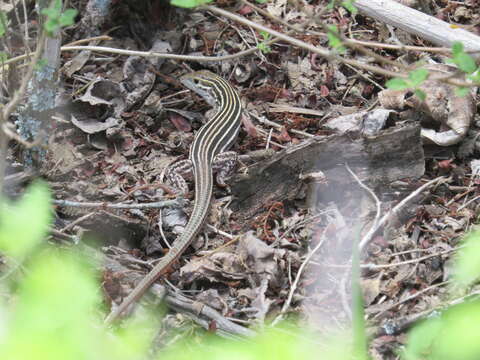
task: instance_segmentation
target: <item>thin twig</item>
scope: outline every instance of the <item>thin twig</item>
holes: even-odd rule
[[[442,251],[442,252],[427,255],[415,259],[398,262],[389,264],[380,264],[382,265],[374,264],[363,264],[359,266],[363,269],[374,270],[375,270],[388,268],[400,266],[417,263],[432,258],[445,255],[454,252],[458,251],[458,250],[463,247],[457,247],[459,248],[454,248]]]
[[[106,35],[101,35],[103,36],[98,36],[79,40],[69,43],[63,46],[60,50],[63,51],[68,51],[63,49],[64,47],[75,46],[84,43],[95,41],[100,41],[109,40],[113,39],[111,37]],[[23,54],[9,59],[4,62],[4,65],[6,65],[14,63],[21,61],[30,57],[30,54],[26,53],[28,54]]]
[[[10,129],[10,125],[15,126],[12,124],[8,123],[4,123],[2,127],[3,134],[8,137],[8,138],[17,142],[27,149],[30,149],[34,147],[39,147],[46,148],[46,145],[43,144],[43,140],[44,140],[42,136],[38,136],[35,140],[30,142],[30,141],[24,139],[14,130]]]
[[[473,202],[479,199],[480,199],[480,196],[477,196],[473,198],[468,201],[457,209],[457,212],[461,210],[469,205]]]
[[[387,311],[388,311],[404,303],[412,300],[435,288],[445,285],[451,282],[451,280],[448,280],[443,282],[432,285],[426,288],[419,291],[414,294],[403,299],[382,309],[382,311],[375,315],[374,318],[378,318],[379,317]]]
[[[405,51],[416,51],[423,52],[440,53],[451,54],[451,48],[437,47],[424,47],[420,46],[402,45],[389,44],[377,42],[364,41],[360,40],[352,39],[348,39],[349,42],[360,45],[368,47],[385,49]]]
[[[90,212],[80,217],[68,224],[60,230],[59,231],[63,233],[71,229],[75,226],[93,216],[96,215],[96,212]]]
[[[254,114],[248,114],[251,116],[257,119],[260,123],[277,128],[281,131],[284,126],[276,123],[267,119],[266,117],[262,116],[258,116]],[[295,134],[303,136],[309,138],[313,138],[316,136],[300,130],[292,129],[287,130]]]
[[[267,11],[260,8],[254,4],[246,0],[241,0],[241,2],[254,10],[260,14],[285,26],[286,27],[296,32],[302,32],[305,30],[303,29],[292,25],[280,18],[272,14]],[[325,36],[327,35],[323,34],[321,35]]]
[[[300,266],[294,281],[291,286],[290,291],[287,298],[279,314],[272,323],[273,326],[283,319],[284,315],[290,306],[292,299],[304,270],[312,258],[315,253],[321,248],[326,239],[326,231],[324,231],[319,242],[311,252],[307,256]]]
[[[377,226],[378,223],[381,215],[381,203],[380,201],[374,192],[360,180],[356,174],[352,171],[348,164],[344,164],[347,170],[359,185],[361,187],[372,197],[375,203],[376,207],[376,215],[374,221],[372,225],[372,228]]]
[[[98,52],[103,52],[129,56],[152,57],[176,60],[206,62],[230,60],[252,54],[261,50],[256,47],[233,54],[221,56],[208,56],[186,55],[152,52],[154,51],[137,51],[114,48],[94,46],[65,46],[60,49],[63,51],[88,50]],[[279,41],[277,37],[266,42],[266,44],[272,44]]]
[[[121,203],[93,202],[80,202],[65,200],[54,200],[51,202],[55,205],[69,207],[94,208],[124,209],[140,209],[155,208],[174,207],[178,207],[182,206],[180,198],[175,200],[167,200],[149,203],[139,203],[135,204]]]
[[[438,177],[432,180],[431,180],[420,187],[405,198],[400,202],[390,211],[386,214],[378,221],[377,226],[371,228],[368,233],[364,236],[359,244],[359,251],[360,253],[363,249],[371,240],[376,231],[386,223],[388,219],[398,213],[407,203],[429,187],[445,179],[445,177]]]
[[[474,297],[478,297],[480,295],[480,291],[477,290],[448,302],[448,303],[443,305],[420,312],[415,314],[402,317],[398,319],[390,320],[389,322],[394,324],[385,325],[372,329],[368,332],[375,335],[373,336],[379,336],[387,334],[392,335],[398,334],[409,328],[413,325],[432,316],[434,314],[442,313],[449,310],[449,308],[462,303],[473,300]]]
[[[361,69],[389,77],[404,78],[408,78],[408,74],[396,71],[387,70],[377,66],[372,65],[355,60],[342,57],[336,53],[325,48],[313,45],[297,39],[290,36],[249,20],[243,17],[220,8],[208,5],[204,5],[199,8],[224,16],[245,25],[270,34],[281,40],[285,41],[296,46],[320,55],[328,60],[333,60],[341,63],[348,64]],[[472,83],[468,83],[459,79],[433,76],[430,79],[444,82],[454,86],[469,87],[476,86]],[[357,44],[357,50],[367,53],[366,49],[360,49]],[[400,68],[406,68],[401,64],[394,64]],[[385,59],[381,61],[388,63],[391,60]],[[372,54],[370,55],[378,57],[378,54]]]

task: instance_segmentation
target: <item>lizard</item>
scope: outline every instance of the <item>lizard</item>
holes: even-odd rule
[[[213,173],[217,172],[216,180],[219,185],[225,186],[225,180],[231,173],[237,161],[237,154],[229,149],[236,140],[240,128],[242,112],[242,106],[239,94],[229,82],[221,77],[207,70],[202,70],[184,75],[179,79],[184,86],[201,96],[210,105],[214,108],[215,113],[196,133],[190,148],[189,159],[181,161],[176,163],[166,171],[167,178],[180,190],[187,194],[188,188],[183,177],[192,172],[195,185],[195,194],[193,210],[188,222],[183,232],[174,242],[170,250],[139,283],[122,302],[119,306],[112,310],[105,320],[105,324],[110,324],[120,317],[130,305],[139,300],[149,288],[161,275],[165,274],[172,264],[177,260],[193,241],[201,229],[209,212],[213,188]]]

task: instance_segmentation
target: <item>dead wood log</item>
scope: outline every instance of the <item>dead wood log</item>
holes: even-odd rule
[[[424,154],[420,134],[420,127],[418,123],[404,123],[380,131],[376,136],[364,136],[358,131],[323,137],[316,137],[280,152],[269,159],[250,166],[246,174],[237,175],[232,184],[232,190],[235,200],[232,206],[239,218],[248,219],[258,212],[264,206],[279,201],[296,198],[300,193],[304,184],[300,177],[310,173],[323,172],[328,183],[323,189],[326,201],[335,201],[337,196],[347,196],[348,189],[352,188],[354,180],[345,167],[347,163],[359,178],[373,188],[384,186],[396,180],[408,178],[418,178],[424,174]]]

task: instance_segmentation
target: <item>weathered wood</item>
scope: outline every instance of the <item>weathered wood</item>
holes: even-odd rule
[[[478,57],[480,49],[480,37],[466,30],[457,27],[453,28],[450,24],[437,18],[428,15],[392,0],[356,0],[355,5],[359,10],[363,14],[373,18],[378,21],[384,23],[397,27],[411,34],[414,34],[437,45],[447,47],[451,47],[454,41],[459,41],[463,43],[466,51],[475,52],[472,56]]]
[[[237,175],[232,184],[232,192],[235,198],[232,208],[238,213],[240,218],[248,219],[259,211],[263,206],[278,201],[295,198],[299,193],[304,183],[299,177],[306,174],[321,171],[325,174],[328,185],[321,185],[327,202],[330,196],[332,201],[338,196],[345,195],[344,191],[353,187],[354,180],[345,167],[347,163],[354,173],[373,188],[387,185],[396,180],[408,178],[418,178],[424,174],[424,154],[420,137],[420,126],[416,123],[406,123],[382,131],[377,135],[368,137],[361,135],[358,131],[324,137],[313,138],[278,153],[270,159],[250,166],[246,175]]]

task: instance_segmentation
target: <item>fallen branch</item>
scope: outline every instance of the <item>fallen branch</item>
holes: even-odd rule
[[[472,33],[441,20],[391,0],[356,0],[355,5],[360,12],[380,22],[388,24],[399,28],[409,33],[414,34],[435,44],[446,47],[451,47],[454,42],[458,41],[463,43],[466,52],[476,52],[471,56],[480,57],[480,37]]]
[[[180,198],[175,200],[166,200],[157,202],[145,203],[118,203],[96,202],[80,202],[65,200],[54,200],[51,202],[55,205],[69,207],[94,208],[122,209],[137,209],[154,208],[175,207],[179,207],[183,206]]]

